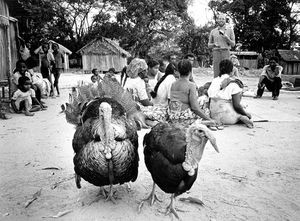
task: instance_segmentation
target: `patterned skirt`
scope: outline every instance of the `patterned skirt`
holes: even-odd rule
[[[166,107],[152,106],[144,106],[140,105],[140,107],[142,111],[146,116],[149,120],[162,122],[166,121],[168,117],[167,113],[167,109]]]
[[[181,106],[182,106],[181,102],[177,101],[171,101],[167,110],[168,116],[169,117],[168,120],[170,123],[176,123],[185,125],[189,125],[193,123],[198,119],[202,119],[197,115],[189,108],[185,110],[181,110]]]
[[[235,124],[238,122],[241,115],[236,112],[233,107],[232,101],[230,100],[218,99],[212,98],[210,102],[210,104],[211,118],[215,120],[220,123],[231,125]]]

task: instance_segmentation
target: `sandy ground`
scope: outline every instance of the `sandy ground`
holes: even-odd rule
[[[77,75],[64,73],[61,78],[62,94],[59,98],[45,100],[49,110],[36,113],[34,117],[27,117],[23,115],[11,114],[12,120],[0,120],[0,220],[52,220],[61,212],[69,213],[57,219],[62,220],[168,220],[172,218],[164,214],[165,209],[169,202],[170,196],[164,193],[158,188],[157,193],[162,202],[157,202],[151,207],[146,203],[139,215],[137,211],[138,202],[149,194],[152,186],[152,179],[144,164],[142,144],[139,150],[140,156],[139,175],[137,181],[132,184],[132,190],[128,192],[125,185],[113,187],[117,190],[118,199],[116,204],[105,202],[104,198],[98,196],[99,188],[83,181],[81,190],[76,188],[74,180],[73,161],[73,152],[71,142],[74,131],[74,127],[66,122],[63,114],[59,114],[61,104],[67,101],[68,97],[69,87],[76,84],[77,80],[84,79],[89,79],[89,75]],[[271,101],[269,92],[260,100],[244,97],[244,102],[253,114],[254,120],[269,120],[269,122],[257,122],[252,130],[240,125],[228,126],[222,131],[214,131],[220,151],[218,155],[208,143],[200,164],[198,177],[189,194],[184,193],[181,197],[194,196],[203,200],[205,207],[176,200],[176,208],[180,209],[179,214],[182,220],[300,220],[300,105],[299,92],[282,92],[279,101]],[[250,89],[255,89],[256,79],[248,77],[242,77]],[[202,84],[211,79],[211,75],[206,75],[195,77],[197,84]],[[144,135],[149,130],[141,130],[139,133],[140,145]],[[36,198],[29,206],[27,202],[33,198],[35,193]]]

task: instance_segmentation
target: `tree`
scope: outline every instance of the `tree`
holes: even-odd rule
[[[184,54],[191,53],[193,53],[196,57],[199,63],[205,64],[210,63],[211,58],[210,51],[208,47],[208,41],[211,28],[212,30],[212,25],[213,24],[209,23],[202,27],[197,27],[194,25],[192,25],[188,28],[186,28],[185,32],[179,37],[178,42],[179,47],[180,45],[181,50]]]
[[[154,45],[162,41],[166,37],[180,28],[183,22],[187,17],[187,7],[188,1],[184,0],[142,0],[138,1],[125,0],[112,2],[119,10],[116,14],[117,23],[125,30],[125,35],[120,40],[120,42],[125,49],[130,50],[134,54],[144,54],[149,51],[152,45]]]

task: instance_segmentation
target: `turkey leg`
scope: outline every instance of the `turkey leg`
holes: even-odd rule
[[[154,203],[156,201],[163,202],[156,196],[155,192],[155,188],[156,186],[154,182],[153,183],[153,187],[151,192],[149,196],[141,201],[138,207],[138,211],[139,213],[141,212],[141,208],[142,208],[145,201],[150,201],[150,203],[151,207]]]
[[[106,201],[110,200],[111,201],[115,204],[116,204],[116,200],[113,195],[114,195],[112,186],[114,185],[110,185],[110,189],[108,195],[106,199]]]
[[[81,177],[77,174],[75,172],[75,182],[78,189],[82,188],[81,187],[81,182],[80,184],[81,180]]]
[[[171,213],[174,214],[177,219],[179,219],[179,217],[174,206],[175,196],[175,194],[172,194],[171,197],[171,201],[168,207],[167,206],[166,215],[167,215]]]

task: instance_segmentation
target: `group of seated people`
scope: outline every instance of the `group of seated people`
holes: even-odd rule
[[[35,111],[43,110],[47,108],[45,104],[41,99],[48,97],[50,92],[50,83],[47,79],[43,78],[41,74],[36,69],[38,66],[34,60],[28,59],[27,61],[21,60],[17,60],[16,67],[13,74],[13,82],[15,90],[12,95],[11,105],[13,109],[16,113],[23,113],[27,116],[33,116]]]
[[[223,124],[235,124],[239,122],[244,123],[247,127],[252,128],[254,123],[251,120],[251,116],[241,104],[241,100],[243,87],[243,83],[233,75],[233,63],[229,60],[223,60],[220,64],[220,75],[211,82],[204,85],[205,89],[201,87],[198,88],[193,79],[192,74],[192,59],[188,58],[194,55],[188,55],[177,63],[176,59],[170,59],[164,73],[160,72],[160,62],[152,59],[147,62],[143,59],[139,58],[133,58],[126,68],[126,81],[122,86],[132,94],[139,107],[146,117],[146,124],[151,127],[162,121],[167,121],[184,125],[188,125],[200,118],[213,130],[223,129]],[[97,71],[92,71],[94,72],[91,78],[97,80]],[[110,75],[106,73],[102,78],[109,77],[114,79],[114,75]]]

